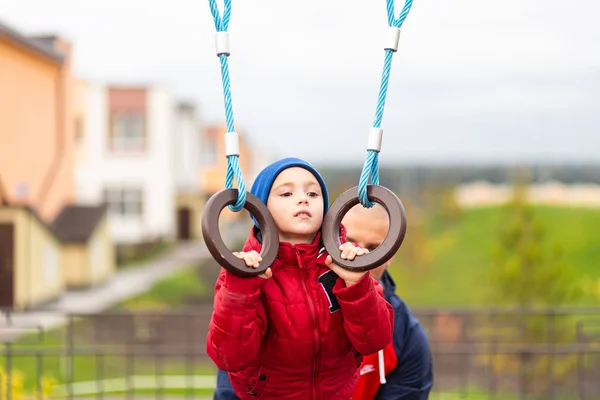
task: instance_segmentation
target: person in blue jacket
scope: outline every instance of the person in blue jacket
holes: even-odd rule
[[[433,386],[433,363],[429,343],[423,328],[404,301],[396,293],[396,285],[391,275],[387,269],[394,259],[391,259],[383,265],[370,271],[371,276],[379,281],[383,288],[385,298],[394,308],[394,325],[393,342],[379,354],[365,357],[361,369],[361,378],[352,400],[427,400]],[[371,208],[365,208],[359,204],[347,213],[342,222],[347,231],[347,240],[373,251],[384,241],[389,228],[389,219],[384,208],[378,204]],[[381,360],[385,364],[384,373],[379,373],[378,356],[383,357],[387,350],[388,360]]]
[[[393,259],[383,265],[370,271],[371,276],[379,281],[383,288],[386,301],[392,305],[394,310],[394,327],[393,342],[390,346],[393,350],[395,360],[392,365],[387,359],[385,371],[385,383],[380,383],[379,369],[363,362],[361,369],[361,379],[352,400],[427,400],[433,386],[433,363],[429,343],[423,328],[404,301],[396,293],[396,284],[387,269]],[[389,220],[385,209],[378,204],[368,209],[358,204],[347,213],[342,222],[347,231],[347,240],[371,251],[375,250],[385,239],[389,226]],[[226,372],[217,370],[217,382],[214,394],[214,400],[239,400],[232,388]]]

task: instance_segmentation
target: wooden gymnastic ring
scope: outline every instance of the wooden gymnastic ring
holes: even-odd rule
[[[240,259],[233,254],[224,243],[219,230],[219,220],[220,214],[225,207],[236,202],[238,195],[238,189],[225,189],[213,195],[207,202],[204,208],[201,222],[203,238],[210,253],[217,262],[228,271],[238,276],[245,277],[252,277],[262,274],[274,261],[278,254],[279,244],[278,232],[273,218],[264,203],[248,191],[244,207],[250,214],[256,218],[262,233],[262,246],[260,254],[262,259],[258,268],[247,266],[244,260]]]
[[[334,263],[350,271],[366,271],[376,268],[389,260],[399,249],[405,237],[407,226],[405,210],[401,201],[393,192],[383,186],[375,185],[368,185],[367,192],[369,199],[382,205],[388,213],[389,219],[389,230],[383,243],[375,250],[367,254],[355,257],[352,261],[341,258],[340,245],[340,225],[344,216],[349,210],[360,202],[358,196],[358,187],[351,188],[342,194],[331,206],[324,219],[322,230],[322,236],[325,249],[332,258]]]

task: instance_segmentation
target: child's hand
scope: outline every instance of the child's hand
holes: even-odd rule
[[[356,272],[347,270],[334,263],[331,256],[328,256],[325,262],[326,266],[327,266],[336,273],[339,277],[345,281],[347,287],[356,283],[369,271]],[[368,249],[366,249],[356,246],[349,242],[346,242],[339,247],[341,254],[341,258],[344,259],[353,260],[357,256],[363,255],[369,253]]]
[[[259,268],[259,263],[263,260],[259,253],[253,250],[249,252],[234,252],[233,254],[239,258],[245,261],[247,266],[255,268]],[[266,280],[272,276],[272,272],[270,268],[267,268],[263,274],[258,276]]]
[[[355,245],[349,242],[347,242],[338,247],[341,252],[341,258],[344,259],[353,260],[357,256],[363,255],[369,253],[368,249],[363,248]]]

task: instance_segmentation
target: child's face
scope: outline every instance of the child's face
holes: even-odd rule
[[[341,222],[346,227],[346,237],[347,241],[355,243],[362,247],[367,249],[372,252],[384,242],[389,230],[389,218],[387,213],[381,205],[377,204],[372,208],[365,208],[359,204],[348,211]],[[377,280],[381,279],[384,272],[391,264],[393,260],[393,257],[384,264],[374,269],[370,270],[370,275]]]
[[[267,206],[274,219],[279,232],[279,240],[293,244],[311,242],[321,226],[323,218],[324,204],[322,189],[314,175],[305,169],[296,167],[283,170],[275,180],[271,188],[267,202]]]

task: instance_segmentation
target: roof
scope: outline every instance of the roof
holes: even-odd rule
[[[186,101],[180,101],[177,105],[177,109],[181,111],[195,112],[196,110],[196,106],[194,103]]]
[[[46,58],[56,62],[63,63],[64,57],[61,53],[54,50],[48,37],[38,39],[25,36],[1,22],[0,23],[0,38],[3,37],[24,47]]]
[[[57,240],[60,241],[60,239],[47,223],[43,220],[34,208],[29,205],[25,204],[12,204],[5,202],[2,206],[7,209],[19,210],[23,210],[28,213],[43,227]]]
[[[64,243],[85,243],[90,239],[106,213],[106,206],[77,206],[71,205],[63,208],[51,225],[51,228],[58,237]]]

